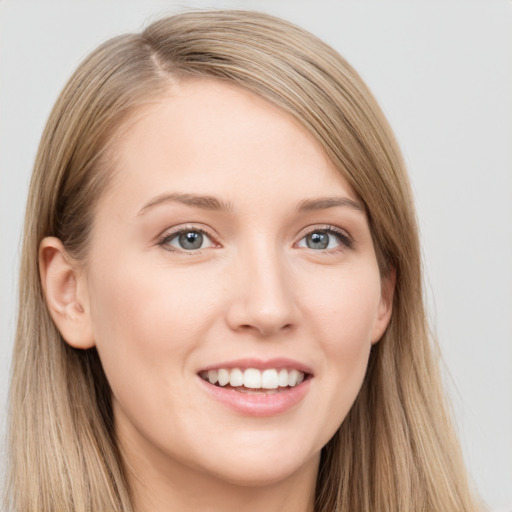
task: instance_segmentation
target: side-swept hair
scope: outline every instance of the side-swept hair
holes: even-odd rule
[[[75,258],[85,261],[96,204],[109,182],[117,135],[136,110],[163,94],[174,77],[207,77],[234,83],[268,100],[296,119],[313,135],[365,205],[382,276],[394,271],[396,280],[392,319],[384,336],[372,349],[365,381],[352,409],[336,434],[322,450],[315,508],[317,512],[365,512],[476,511],[478,507],[470,492],[460,451],[446,410],[438,368],[436,344],[430,339],[424,310],[418,233],[410,187],[400,152],[391,130],[376,101],[357,73],[338,53],[311,34],[287,22],[263,13],[240,11],[199,11],[180,14],[157,21],[138,34],[126,34],[107,41],[85,59],[66,85],[49,118],[38,150],[26,211],[20,281],[19,316],[14,353],[10,403],[10,448],[6,508],[18,512],[89,511],[131,512],[130,492],[115,438],[110,389],[95,349],[79,351],[66,344],[55,327],[45,304],[38,271],[38,247],[45,236],[57,236]]]

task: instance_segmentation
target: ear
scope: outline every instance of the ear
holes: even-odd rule
[[[95,345],[93,336],[88,299],[87,284],[85,277],[68,253],[59,239],[54,237],[47,237],[42,240],[39,249],[39,268],[42,287],[48,308],[54,322],[65,341],[70,345],[79,349],[88,349]]]
[[[381,296],[374,325],[372,331],[371,341],[372,345],[378,342],[382,338],[391,318],[396,278],[396,272],[394,268],[390,268],[386,276],[381,277]]]

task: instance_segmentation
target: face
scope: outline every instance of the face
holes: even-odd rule
[[[190,471],[235,483],[252,484],[276,482],[306,468],[317,468],[320,450],[339,427],[354,402],[365,375],[370,348],[382,335],[390,315],[389,301],[383,299],[381,279],[365,211],[349,185],[335,169],[313,138],[292,118],[256,96],[237,87],[206,80],[190,80],[172,88],[168,96],[146,108],[124,135],[116,164],[114,185],[106,191],[98,206],[83,283],[86,288],[92,334],[113,393],[116,427],[124,450],[162,471]]]

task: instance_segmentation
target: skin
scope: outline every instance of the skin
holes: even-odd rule
[[[82,350],[96,345],[112,390],[116,426],[138,512],[179,510],[218,511],[312,511],[320,451],[342,423],[357,396],[364,377],[371,346],[381,338],[391,315],[392,284],[381,279],[365,211],[351,204],[314,203],[317,207],[299,210],[299,206],[329,197],[360,203],[350,186],[327,158],[318,144],[297,122],[262,99],[235,86],[198,78],[172,86],[169,95],[145,108],[122,137],[113,186],[106,190],[98,205],[87,263],[80,266],[69,257],[59,240],[47,237],[41,245],[40,262],[43,285],[51,314],[67,342]],[[307,392],[299,403],[280,414],[258,417],[235,411],[206,394],[199,370],[238,358],[270,359],[288,357],[312,369]],[[179,246],[176,230],[204,230],[203,247],[194,251]],[[228,208],[214,209],[189,202],[190,195],[212,196]],[[327,236],[329,247],[322,249],[307,246],[312,232]],[[187,201],[162,200],[162,194],[188,194]]]

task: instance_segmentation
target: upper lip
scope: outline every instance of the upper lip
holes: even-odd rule
[[[260,370],[271,369],[295,369],[307,374],[313,375],[312,369],[308,365],[293,359],[281,357],[279,358],[266,359],[246,358],[237,359],[221,362],[206,366],[200,369],[199,373],[211,370],[240,368],[241,369],[255,368]]]

